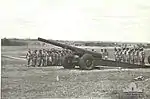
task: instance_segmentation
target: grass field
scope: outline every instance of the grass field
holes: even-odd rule
[[[137,83],[139,88],[144,89],[145,99],[150,99],[150,69],[127,69],[123,70],[114,68],[115,69],[110,69],[104,68],[100,70],[98,69],[90,70],[90,71],[75,69],[71,70],[63,69],[64,68],[60,66],[54,67],[26,67],[26,61],[7,58],[2,56],[1,62],[2,66],[1,68],[2,72],[1,71],[2,85],[2,95],[2,99],[35,99],[56,98],[89,98],[89,97],[101,99],[119,99],[118,97],[123,88],[127,87],[128,84],[134,81],[135,83]],[[30,47],[23,46],[21,47],[2,47],[2,55],[6,55],[15,56],[17,57],[25,55],[27,50]],[[132,80],[136,77],[137,77],[141,75],[144,76],[144,80],[140,81],[136,81]],[[111,55],[110,58],[113,58],[113,54],[112,49],[109,49]],[[36,47],[32,46],[31,49],[38,49],[40,48]],[[148,50],[146,55],[149,55]],[[100,49],[96,47],[97,51]]]

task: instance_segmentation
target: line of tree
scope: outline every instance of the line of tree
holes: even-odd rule
[[[111,46],[116,46],[116,44],[114,43],[107,43],[103,42],[101,43],[89,42],[90,43],[85,43],[85,46],[100,46],[104,47]]]
[[[27,45],[27,44],[23,42],[10,40],[6,38],[2,38],[4,39],[1,39],[1,46],[20,46]]]

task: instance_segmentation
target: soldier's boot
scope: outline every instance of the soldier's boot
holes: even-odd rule
[[[38,63],[38,67],[42,66],[41,65],[41,58]]]
[[[30,59],[28,59],[28,63],[27,65],[29,68],[30,64]]]

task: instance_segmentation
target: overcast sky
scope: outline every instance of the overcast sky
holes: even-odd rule
[[[2,37],[19,38],[34,38],[41,37],[50,39],[73,40],[82,40],[103,41],[107,41],[142,42],[150,42],[150,0],[0,0],[0,32]]]

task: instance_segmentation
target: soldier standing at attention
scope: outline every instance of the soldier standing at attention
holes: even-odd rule
[[[104,51],[105,50],[101,49],[102,59],[104,58]]]
[[[55,65],[58,65],[58,52],[56,50],[55,55]]]
[[[44,48],[43,50],[43,54],[42,52],[43,60],[43,66],[46,66],[46,52]]]
[[[120,53],[121,49],[119,48],[114,50],[116,50],[115,56],[116,54],[115,58],[116,56],[116,60],[117,66],[118,66],[121,61],[120,60]]]
[[[129,56],[128,58],[128,54],[129,48],[125,48],[125,52],[124,55],[125,53],[124,58],[125,58],[124,61],[127,62],[128,62]]]
[[[144,48],[140,48],[139,57],[140,61],[140,65],[144,65],[145,64],[145,60],[144,62],[145,58],[145,53],[143,49]]]
[[[33,60],[32,65],[35,67],[37,64],[37,51],[36,49],[33,53]]]
[[[115,61],[117,61],[117,48],[115,46],[114,51]]]
[[[137,51],[137,64],[140,64],[140,48],[138,48]]]
[[[26,55],[26,57],[28,61],[27,65],[30,66],[32,61],[32,54],[30,49],[29,49]]]
[[[134,55],[134,63],[137,64],[138,62],[138,50],[139,49],[135,48]]]
[[[66,50],[63,50],[63,51],[64,56],[68,55],[67,54]]]
[[[127,47],[126,55],[126,59],[127,63],[130,63],[131,58],[130,51],[132,51],[128,48]]]
[[[122,51],[120,47],[118,50],[118,61],[121,62],[122,60]]]
[[[49,51],[49,64],[51,67],[52,63],[52,53],[53,52]]]
[[[104,59],[107,60],[108,58],[108,54],[109,56],[107,49],[104,49]]]
[[[42,50],[39,50],[38,55],[38,66],[40,67],[42,64],[43,59],[42,54]]]
[[[60,67],[61,63],[61,51],[59,51],[58,54],[58,64]]]
[[[122,61],[125,62],[126,62],[126,48],[123,48],[122,51]]]
[[[53,54],[55,54],[53,50],[52,51],[51,55],[52,59],[52,65],[54,65],[55,55]]]
[[[132,49],[131,50],[130,54],[131,58],[131,63],[134,64],[134,55],[135,49],[134,48]]]
[[[48,61],[49,56],[48,55],[48,51],[44,51],[46,52],[46,66],[48,66],[48,63],[49,59]]]
[[[46,65],[47,64],[48,67],[49,63],[49,50],[46,50],[47,55],[46,59],[47,61]]]
[[[64,51],[62,49],[61,54],[61,66],[63,63],[63,59],[65,55],[64,56]]]
[[[49,50],[47,50],[46,53],[46,64],[48,67],[49,55]]]

